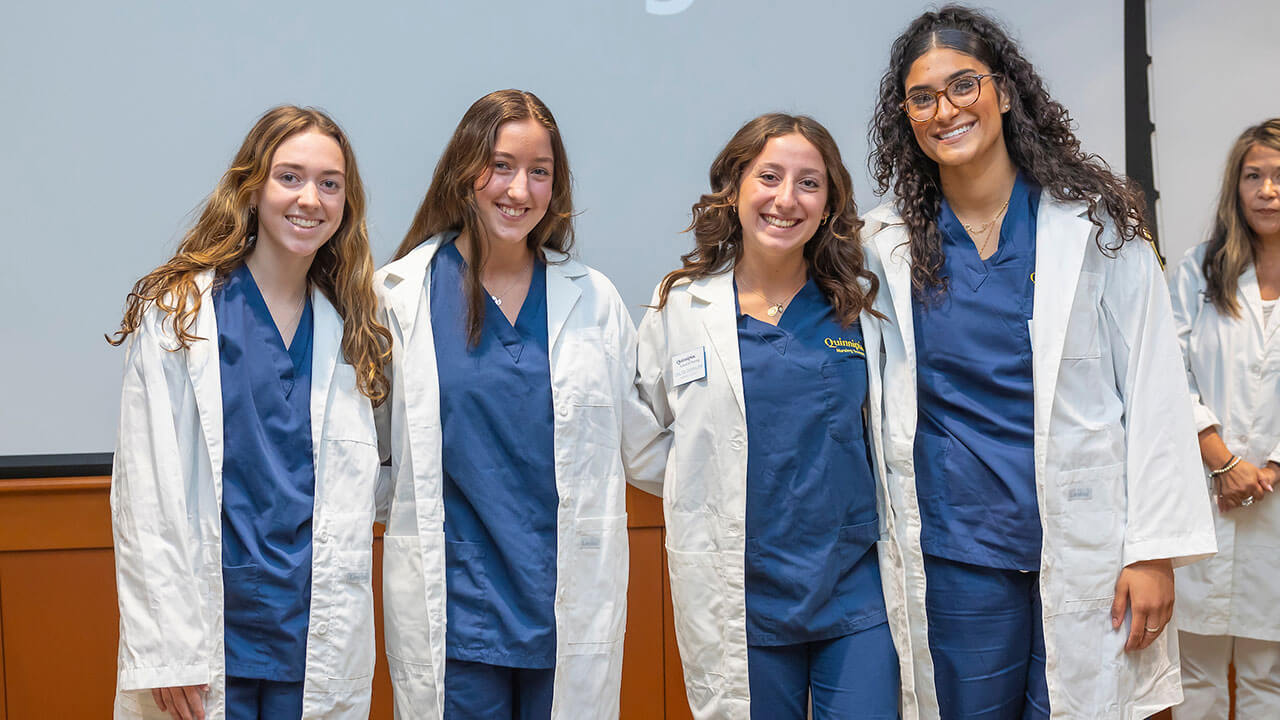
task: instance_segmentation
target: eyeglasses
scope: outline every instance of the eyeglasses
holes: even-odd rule
[[[930,121],[936,116],[941,96],[945,95],[953,107],[960,109],[973,105],[980,97],[982,78],[1001,78],[1000,74],[989,73],[965,75],[953,79],[940,91],[927,90],[915,92],[908,96],[901,106],[911,120],[922,123]]]

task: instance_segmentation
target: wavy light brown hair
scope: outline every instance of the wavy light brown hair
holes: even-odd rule
[[[667,274],[660,283],[658,308],[665,306],[672,287],[682,280],[694,280],[723,272],[736,266],[743,254],[743,230],[736,212],[738,196],[746,171],[763,151],[769,139],[797,133],[808,141],[820,152],[828,179],[827,219],[804,245],[803,253],[808,269],[844,327],[852,325],[864,309],[881,316],[870,308],[878,289],[878,278],[866,268],[860,235],[863,221],[858,217],[850,174],[843,164],[837,144],[825,127],[811,117],[771,112],[751,120],[739,129],[715,159],[710,170],[711,192],[703,195],[692,207],[693,220],[685,232],[694,232],[695,248],[681,258],[683,266]]]
[[[254,248],[257,230],[257,214],[251,203],[254,195],[267,182],[274,153],[285,140],[302,132],[318,131],[335,139],[345,158],[345,202],[342,222],[329,241],[319,249],[308,271],[308,280],[332,302],[344,323],[342,346],[344,358],[356,368],[357,388],[378,405],[388,396],[389,382],[383,368],[390,354],[390,333],[376,321],[376,299],[372,289],[373,266],[365,220],[365,195],[353,150],[344,132],[328,115],[317,109],[286,105],[273,108],[264,113],[247,135],[233,161],[203,205],[196,223],[185,235],[172,259],[138,280],[128,296],[119,330],[106,340],[117,346],[139,327],[148,308],[153,304],[165,313],[180,350],[202,339],[191,332],[202,303],[195,276],[212,269],[220,279],[240,265]]]
[[[531,92],[507,89],[492,92],[477,100],[464,114],[436,166],[432,180],[404,239],[395,253],[394,259],[401,258],[438,233],[453,232],[468,240],[470,253],[464,285],[467,305],[467,338],[469,346],[474,347],[479,341],[485,317],[485,293],[481,278],[486,258],[486,232],[476,203],[475,184],[492,169],[497,132],[505,122],[533,119],[549,132],[552,150],[552,190],[546,214],[526,238],[527,246],[545,262],[544,247],[568,254],[574,242],[571,176],[566,151],[554,116],[543,102]]]
[[[1072,121],[1066,108],[1050,97],[1043,81],[1004,28],[993,18],[963,6],[951,5],[921,15],[893,42],[889,68],[881,79],[878,103],[869,133],[870,155],[869,166],[881,196],[892,188],[897,209],[908,229],[913,293],[919,298],[934,297],[936,292],[945,292],[945,279],[940,276],[944,257],[937,222],[942,196],[938,167],[920,148],[901,104],[905,99],[905,81],[912,64],[931,49],[944,47],[969,55],[1002,76],[995,85],[1011,107],[1003,116],[1003,137],[1013,163],[1058,201],[1087,203],[1087,216],[1097,229],[1094,239],[1103,253],[1112,256],[1125,242],[1149,237],[1142,192],[1138,185],[1114,173],[1099,156],[1083,152],[1071,128]],[[1116,242],[1107,245],[1102,241],[1106,215],[1117,230]]]
[[[1201,269],[1206,281],[1206,295],[1221,314],[1236,318],[1241,317],[1237,294],[1239,278],[1254,261],[1254,245],[1257,239],[1245,216],[1241,206],[1239,185],[1245,157],[1254,146],[1261,145],[1280,151],[1280,118],[1273,118],[1246,129],[1238,138],[1229,152],[1220,189],[1214,225],[1209,235],[1208,245]]]

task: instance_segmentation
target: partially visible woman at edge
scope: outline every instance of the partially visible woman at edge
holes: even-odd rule
[[[907,684],[900,710],[907,719],[916,716],[907,673],[894,650],[907,642],[898,554],[889,540],[893,518],[880,511],[885,497],[867,440],[878,435],[879,374],[868,370],[867,357],[879,357],[879,317],[870,309],[878,281],[864,266],[852,181],[829,132],[813,118],[776,113],[759,116],[739,129],[710,166],[711,189],[692,207],[695,248],[662,280],[640,328],[639,363],[641,394],[674,435],[664,481],[648,490],[663,495],[675,625],[688,697],[695,719],[805,720],[811,701],[813,719],[899,718],[900,674]],[[864,410],[873,427],[864,429]]]
[[[1194,429],[1167,291],[1157,256],[1146,241],[1141,192],[1079,146],[1065,108],[1050,98],[1041,77],[996,20],[962,6],[922,14],[894,41],[871,130],[871,166],[881,193],[892,190],[891,200],[867,215],[868,258],[883,282],[875,307],[888,317],[884,340],[884,439],[892,504],[904,554],[916,684],[922,714],[954,718],[1138,718],[1180,701],[1177,646],[1166,632],[1174,602],[1173,568],[1215,551],[1204,486],[1194,451]]]
[[[1211,559],[1177,570],[1177,580],[1184,703],[1172,711],[1177,719],[1225,718],[1229,715],[1228,665],[1235,664],[1236,718],[1280,718],[1280,619],[1274,610],[1280,601],[1280,506],[1270,496],[1280,475],[1280,334],[1275,333],[1280,316],[1274,309],[1280,294],[1280,117],[1246,129],[1229,152],[1209,241],[1188,250],[1175,272],[1172,284],[1173,305],[1192,394],[1201,458],[1217,499],[1216,521],[1219,552]]]
[[[373,597],[370,576],[375,489],[380,471],[372,406],[390,392],[383,368],[391,345],[387,331],[377,323],[362,184],[347,136],[326,114],[314,109],[280,105],[257,121],[171,260],[136,282],[113,344],[128,342],[111,496],[120,622],[116,718],[214,719],[368,718],[374,657]]]
[[[394,261],[377,272],[375,283],[393,340],[391,401],[379,411],[379,431],[393,475],[384,545],[384,600],[387,648],[398,718],[505,720],[608,718],[618,717],[628,563],[623,454],[633,447],[661,458],[661,432],[635,392],[635,331],[627,310],[608,279],[567,255],[573,243],[570,169],[558,125],[548,108],[532,93],[502,89],[480,98],[465,112],[437,165],[432,181]]]

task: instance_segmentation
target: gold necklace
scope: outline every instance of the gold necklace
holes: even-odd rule
[[[961,221],[962,225],[972,238],[979,235],[985,235],[986,238],[981,245],[978,252],[980,257],[985,257],[986,249],[990,242],[993,236],[987,233],[997,219],[1001,218],[1004,213],[1007,209],[1010,201],[1006,200],[999,210],[985,223],[978,225],[972,225]]]
[[[775,317],[783,312],[785,308],[798,292],[803,288],[807,279],[803,282],[790,293],[785,301],[781,302],[775,302],[766,296],[761,292],[751,287],[745,288],[750,292],[756,295],[765,301],[767,306],[767,314],[771,317]],[[741,279],[739,275],[739,281],[741,284]]]

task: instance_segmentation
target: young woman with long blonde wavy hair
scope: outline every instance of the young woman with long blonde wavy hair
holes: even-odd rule
[[[113,344],[128,343],[111,493],[120,625],[116,718],[367,718],[374,656],[370,567],[375,491],[380,472],[372,407],[386,398],[390,386],[382,369],[390,348],[388,332],[376,322],[363,187],[346,133],[319,110],[284,105],[267,111],[255,124],[172,259],[135,283]]]

